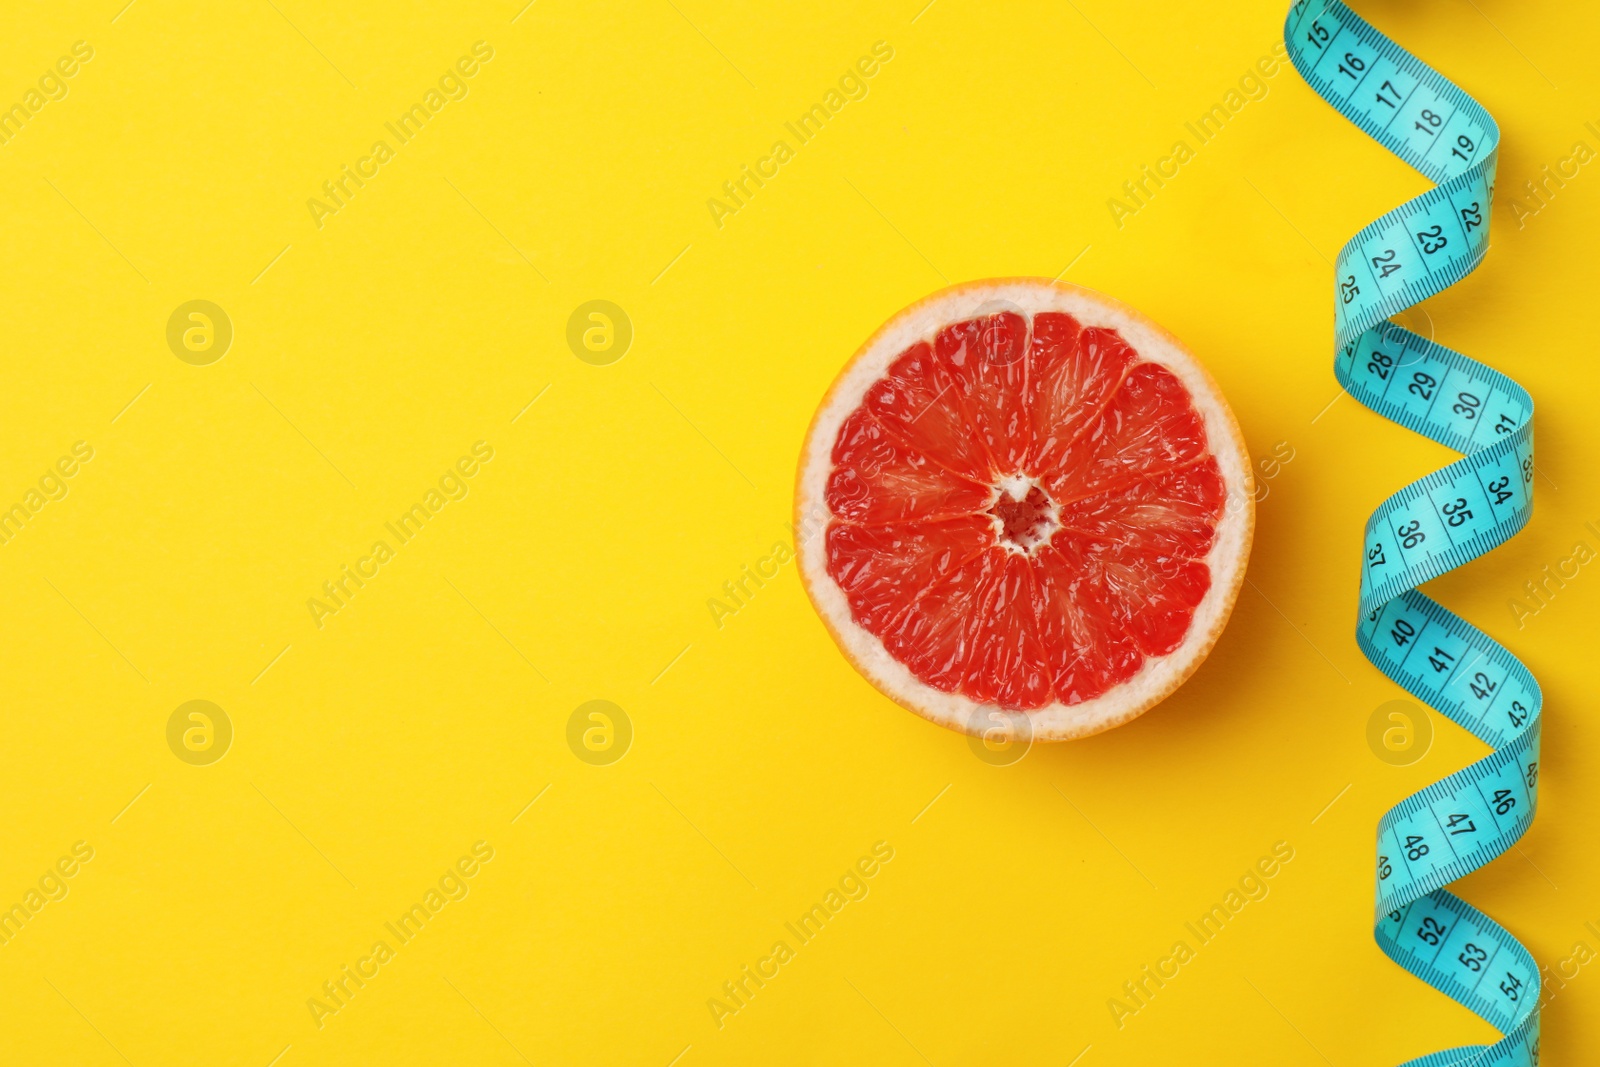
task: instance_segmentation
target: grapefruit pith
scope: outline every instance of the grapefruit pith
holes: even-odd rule
[[[1033,278],[975,282],[941,291],[898,313],[872,336],[840,374],[815,415],[802,450],[795,499],[802,583],[836,643],[859,671],[889,698],[936,723],[977,735],[999,714],[1021,718],[1034,740],[1065,740],[1099,732],[1138,716],[1166,697],[1194,672],[1217,640],[1242,584],[1254,523],[1254,492],[1249,461],[1237,423],[1212,378],[1176,339],[1135,311],[1090,290]]]

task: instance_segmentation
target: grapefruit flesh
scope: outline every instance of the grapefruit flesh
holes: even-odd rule
[[[1021,278],[956,287],[906,309],[884,326],[846,368],[817,413],[803,453],[796,501],[802,578],[824,621],[851,662],[891,698],[932,720],[973,733],[989,726],[986,709],[1026,715],[1034,739],[1064,739],[1093,733],[1134,717],[1167,696],[1200,664],[1221,630],[1242,580],[1254,517],[1249,464],[1236,423],[1211,378],[1178,342],[1136,312],[1086,289]]]

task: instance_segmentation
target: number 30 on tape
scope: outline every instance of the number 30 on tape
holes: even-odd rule
[[[1308,84],[1347,119],[1437,184],[1367,226],[1343,247],[1336,262],[1335,375],[1345,390],[1373,411],[1464,454],[1462,458],[1393,494],[1368,518],[1362,552],[1357,643],[1370,661],[1401,686],[1496,749],[1493,754],[1402,801],[1379,821],[1376,867],[1376,942],[1396,963],[1483,1017],[1504,1035],[1493,1045],[1457,1047],[1412,1060],[1407,1067],[1533,1067],[1539,1062],[1539,973],[1532,957],[1502,926],[1443,888],[1508,849],[1526,831],[1537,806],[1541,694],[1528,669],[1491,638],[1416,590],[1419,585],[1495,547],[1519,531],[1531,515],[1532,400],[1523,388],[1495,370],[1389,322],[1388,318],[1453,284],[1476,268],[1486,251],[1499,136],[1496,123],[1478,103],[1335,0],[1302,0],[1289,11],[1284,32],[1291,60]]]

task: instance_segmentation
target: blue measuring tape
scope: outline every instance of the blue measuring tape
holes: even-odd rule
[[[1416,589],[1514,536],[1530,518],[1533,471],[1531,398],[1517,383],[1481,363],[1388,322],[1388,318],[1455,283],[1476,268],[1486,252],[1499,134],[1492,116],[1461,90],[1388,39],[1337,0],[1300,0],[1285,19],[1288,55],[1305,80],[1342,114],[1437,185],[1370,224],[1343,246],[1336,263],[1335,375],[1345,390],[1375,412],[1462,453],[1465,457],[1391,495],[1366,521],[1356,642],[1370,661],[1402,687],[1494,748],[1496,752],[1409,797],[1386,813],[1378,828],[1375,938],[1389,958],[1487,1020],[1505,1036],[1493,1045],[1459,1047],[1410,1060],[1408,1067],[1533,1067],[1539,1062],[1539,973],[1531,954],[1499,924],[1443,888],[1511,847],[1531,823],[1537,804],[1541,693],[1528,669],[1496,642]]]

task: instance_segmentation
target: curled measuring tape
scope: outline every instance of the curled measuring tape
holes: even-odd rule
[[[1366,521],[1356,641],[1370,661],[1402,687],[1494,748],[1494,753],[1407,798],[1384,815],[1378,829],[1376,941],[1391,959],[1481,1016],[1505,1035],[1493,1045],[1459,1047],[1411,1060],[1409,1067],[1533,1067],[1539,1061],[1539,974],[1532,956],[1499,924],[1443,888],[1513,846],[1536,811],[1541,693],[1529,671],[1497,642],[1416,590],[1419,585],[1495,547],[1520,530],[1531,513],[1532,400],[1523,388],[1495,370],[1389,322],[1387,318],[1454,284],[1477,266],[1485,254],[1499,135],[1495,121],[1478,103],[1335,0],[1300,0],[1285,19],[1288,55],[1305,80],[1342,114],[1437,185],[1368,225],[1343,247],[1336,262],[1335,375],[1345,390],[1375,412],[1464,454],[1463,458],[1391,495]]]

